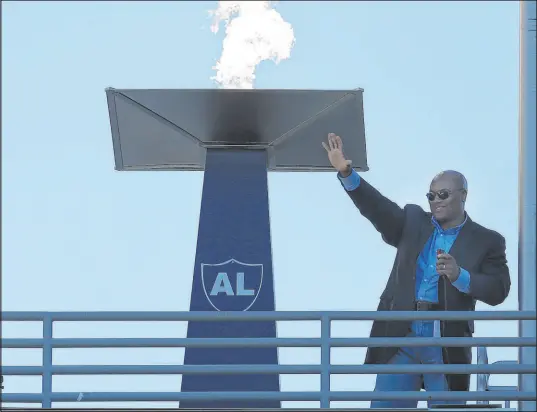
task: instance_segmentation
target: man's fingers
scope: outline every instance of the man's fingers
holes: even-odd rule
[[[438,270],[437,272],[440,277],[445,277],[449,279],[449,275],[447,270]]]
[[[343,145],[340,136],[336,135],[335,138],[336,147],[341,150]]]
[[[329,142],[330,149],[333,150],[336,148],[336,142],[335,144],[334,134],[331,133],[329,136],[328,142]]]
[[[454,258],[451,255],[447,254],[441,254],[437,256],[437,260],[448,261],[448,260],[452,260]]]
[[[449,270],[447,271],[454,269],[457,265],[452,262],[449,262],[445,261],[443,262],[437,262],[436,267],[437,271],[440,270]]]
[[[451,262],[449,261],[440,261],[436,263],[436,267],[439,269],[445,269],[456,266]]]

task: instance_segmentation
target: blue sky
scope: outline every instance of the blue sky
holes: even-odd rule
[[[188,310],[192,278],[203,174],[195,172],[169,173],[115,172],[104,88],[213,88],[211,69],[221,52],[223,32],[212,34],[207,11],[216,7],[216,2],[7,2],[2,5],[2,238],[2,310],[98,311],[103,310]],[[442,169],[457,169],[465,174],[469,182],[468,212],[474,220],[505,235],[513,283],[511,295],[499,309],[517,310],[517,227],[518,21],[518,2],[282,2],[276,8],[294,27],[296,42],[290,59],[278,64],[262,63],[257,72],[256,88],[364,88],[366,131],[370,171],[363,176],[401,206],[409,201],[427,207],[425,195],[431,178]],[[269,181],[276,302],[277,310],[375,310],[396,253],[355,209],[333,174],[270,174]],[[53,360],[59,364],[180,364],[182,349],[82,350],[56,350]],[[180,376],[80,377],[54,377],[54,391],[174,391],[180,388]],[[185,335],[186,324],[91,324],[61,324],[55,327],[56,337],[180,337]],[[333,390],[372,390],[374,376],[333,376]],[[35,365],[41,362],[39,350],[1,350],[4,365]],[[315,363],[321,358],[316,349],[281,349],[280,363]],[[476,336],[517,336],[516,322],[477,324]],[[6,392],[40,392],[40,377],[5,377]],[[317,376],[282,376],[282,390],[318,390]],[[3,337],[39,337],[41,324],[17,325],[3,323]],[[366,336],[370,323],[334,323],[335,337]],[[279,336],[317,336],[318,324],[278,325]],[[362,363],[363,349],[338,349],[333,352],[334,363]],[[515,358],[517,349],[490,349],[490,360]],[[516,377],[494,376],[492,384],[515,383]],[[363,405],[359,403],[332,403],[336,406]]]

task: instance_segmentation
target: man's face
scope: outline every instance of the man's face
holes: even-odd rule
[[[466,193],[461,186],[459,180],[450,175],[446,175],[434,179],[431,184],[429,193],[427,195],[429,202],[431,212],[435,218],[439,223],[452,221],[458,218],[464,214],[464,202],[466,195]]]

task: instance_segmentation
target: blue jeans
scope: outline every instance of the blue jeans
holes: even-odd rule
[[[376,380],[375,391],[420,391],[423,383],[426,390],[431,391],[447,391],[448,387],[446,379],[444,374],[428,374],[424,375],[419,374],[379,374]],[[389,362],[391,364],[443,364],[442,347],[409,347],[400,349]],[[439,321],[414,321],[412,325],[412,330],[408,336],[419,337],[427,337],[440,336],[439,329]],[[398,408],[416,408],[419,401],[409,400],[397,400],[395,401],[371,401],[371,408],[383,408],[387,409]],[[436,400],[434,401],[428,401],[428,407],[435,405],[453,404],[453,401],[446,401]]]

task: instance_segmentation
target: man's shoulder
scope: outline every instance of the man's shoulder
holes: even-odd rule
[[[407,204],[404,206],[404,210],[407,217],[407,219],[422,219],[424,218],[431,219],[432,216],[431,213],[427,212],[420,206],[416,204]]]
[[[404,230],[412,232],[418,230],[424,226],[422,225],[427,225],[431,222],[432,214],[427,212],[420,206],[416,204],[406,204],[403,209],[405,216]]]
[[[481,237],[488,240],[493,243],[505,243],[505,239],[503,235],[498,232],[494,230],[484,226],[474,221],[471,221],[474,227],[474,231]]]

